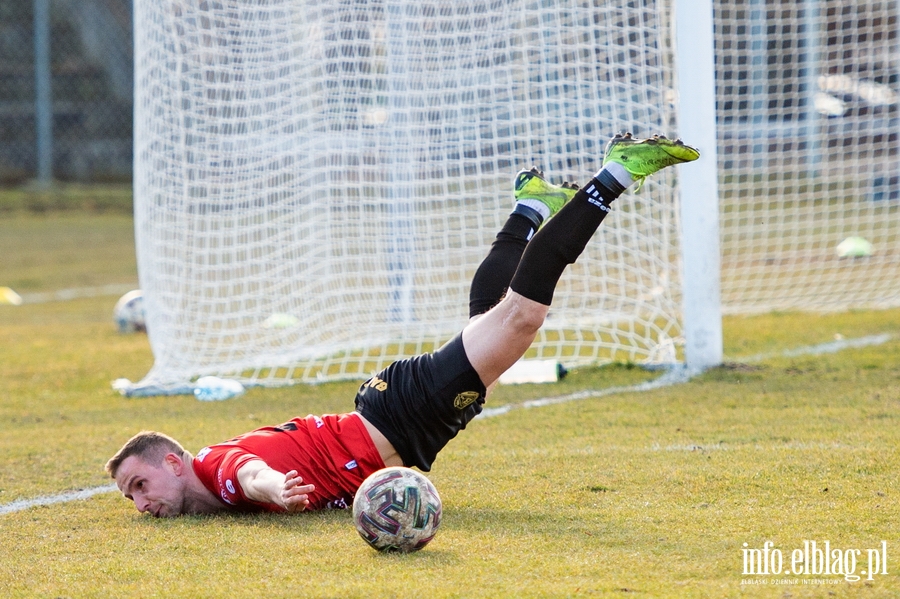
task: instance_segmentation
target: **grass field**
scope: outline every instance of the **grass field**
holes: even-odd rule
[[[697,597],[900,597],[900,487],[900,310],[823,315],[783,314],[725,319],[726,365],[683,384],[640,393],[618,393],[478,419],[441,454],[430,477],[442,494],[445,517],[437,538],[422,552],[404,556],[375,554],[357,535],[347,513],[195,517],[160,522],[141,515],[117,493],[0,514],[0,597]],[[110,320],[115,296],[101,296],[0,308],[0,505],[109,484],[102,470],[105,460],[135,431],[154,428],[174,435],[192,451],[250,429],[299,415],[350,410],[357,382],[256,390],[222,403],[200,403],[190,397],[126,400],[110,389],[113,378],[140,379],[153,362],[145,336],[118,336]],[[0,217],[0,283],[31,293],[136,282],[129,216],[115,212],[26,214],[20,211]],[[641,383],[660,375],[625,365],[577,370],[558,385],[499,388],[491,406]],[[853,575],[746,575],[745,550],[762,549],[769,540],[788,570],[806,540],[840,551],[839,570],[845,574],[859,550]],[[833,353],[784,355],[795,348],[888,333],[887,343]],[[885,554],[888,562],[868,581],[868,557]]]

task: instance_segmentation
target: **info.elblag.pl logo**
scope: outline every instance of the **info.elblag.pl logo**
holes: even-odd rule
[[[856,582],[863,579],[871,581],[877,576],[887,574],[887,542],[882,540],[877,547],[864,549],[854,548],[846,549],[834,546],[828,541],[803,540],[802,545],[790,550],[781,550],[771,541],[766,541],[761,548],[751,548],[748,543],[742,543],[743,575],[760,578],[742,579],[742,584],[835,584],[841,581]]]

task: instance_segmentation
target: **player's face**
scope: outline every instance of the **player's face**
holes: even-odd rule
[[[182,481],[166,461],[156,466],[147,463],[137,456],[128,456],[117,469],[115,481],[117,485],[125,497],[133,501],[137,509],[142,513],[146,512],[156,517],[174,517],[183,514],[184,498],[184,487]]]

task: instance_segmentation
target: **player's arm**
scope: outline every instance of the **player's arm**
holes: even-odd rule
[[[262,460],[256,459],[247,462],[237,470],[237,479],[246,498],[252,501],[275,504],[290,512],[297,512],[305,510],[309,504],[309,494],[316,490],[312,484],[304,485],[301,477],[293,470],[286,473],[279,472],[271,468]]]

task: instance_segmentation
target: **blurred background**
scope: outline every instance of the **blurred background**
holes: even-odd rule
[[[33,181],[48,183],[52,180],[80,182],[130,182],[132,170],[133,45],[132,40],[132,0],[0,0],[0,186],[14,186]]]

